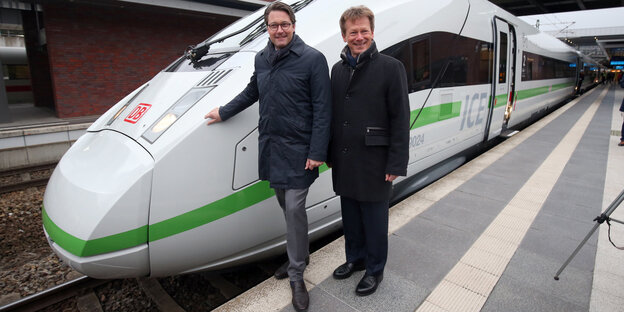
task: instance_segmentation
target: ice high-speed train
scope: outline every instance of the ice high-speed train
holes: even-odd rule
[[[203,116],[213,108],[226,104],[246,86],[253,71],[254,55],[266,45],[268,39],[261,10],[239,20],[191,50],[194,62],[183,56],[119,102],[99,118],[62,158],[50,179],[43,202],[43,221],[45,233],[54,252],[76,270],[96,278],[159,276],[225,268],[284,252],[286,223],[269,183],[258,180],[257,162],[258,114],[257,104],[225,122],[207,126]],[[484,0],[441,0],[433,2],[410,0],[372,1],[288,0],[297,10],[296,33],[308,44],[323,52],[330,66],[337,61],[344,45],[338,23],[340,14],[348,7],[364,4],[376,13],[375,40],[379,50],[402,61],[406,67],[410,90],[411,124],[408,176],[395,180],[395,186],[404,188],[417,177],[421,182],[427,169],[492,139],[528,120],[574,93],[583,59],[578,53],[556,39],[540,32],[514,16]],[[312,240],[341,227],[340,204],[332,189],[330,170],[325,167],[311,188],[306,202]]]

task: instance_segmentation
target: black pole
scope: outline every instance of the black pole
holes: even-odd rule
[[[593,220],[597,222],[578,246],[571,255],[564,263],[560,269],[557,272],[554,277],[555,280],[559,280],[559,276],[565,268],[575,256],[596,230],[604,221],[610,220],[609,216],[613,213],[613,212],[624,200],[624,189],[619,195],[609,206],[602,214]]]

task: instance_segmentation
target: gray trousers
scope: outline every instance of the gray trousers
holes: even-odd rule
[[[278,202],[284,213],[287,230],[287,252],[289,261],[289,265],[287,269],[290,281],[294,281],[303,280],[303,275],[306,265],[305,260],[309,255],[308,226],[307,215],[305,207],[306,198],[309,188],[303,189],[274,189]]]

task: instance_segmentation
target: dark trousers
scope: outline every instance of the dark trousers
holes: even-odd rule
[[[623,142],[624,142],[624,121],[623,119],[621,132],[621,137],[620,141]],[[624,98],[622,101],[621,107],[624,107]],[[620,114],[621,114],[624,120],[624,115],[623,112],[624,114],[624,112],[621,111]]]
[[[623,142],[624,142],[624,122],[623,120],[621,132],[621,137],[620,141]]]
[[[371,275],[382,274],[387,260],[388,246],[388,217],[389,201],[373,202],[364,202],[345,197],[341,197],[341,209],[345,242],[346,262],[357,262],[362,261],[366,263],[366,273]]]

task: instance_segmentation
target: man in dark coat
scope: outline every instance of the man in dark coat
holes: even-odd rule
[[[308,246],[308,224],[305,206],[305,201],[309,187],[319,175],[318,168],[326,160],[330,130],[331,110],[330,83],[327,62],[324,56],[318,51],[308,46],[295,33],[295,17],[291,7],[281,2],[275,2],[265,9],[265,20],[269,32],[270,40],[267,45],[255,58],[255,71],[249,83],[243,91],[225,106],[213,109],[204,118],[213,118],[207,124],[228,119],[259,100],[259,175],[260,179],[269,181],[284,212],[287,228],[287,251],[289,262],[276,271],[276,278],[289,277],[293,295],[293,305],[296,310],[305,310],[308,306],[308,295],[303,279],[303,273],[309,253]]]
[[[332,90],[332,136],[330,142],[330,154],[327,163],[331,165],[334,191],[341,196],[341,209],[345,240],[346,262],[334,271],[333,276],[337,279],[348,278],[355,271],[366,269],[366,273],[356,287],[356,294],[363,296],[373,293],[383,278],[383,272],[387,257],[388,245],[388,212],[393,180],[407,173],[409,134],[409,105],[406,73],[402,63],[395,59],[379,53],[373,40],[374,16],[368,7],[361,6],[348,9],[339,19],[343,38],[347,45],[341,53],[342,60],[334,65],[331,72]]]

